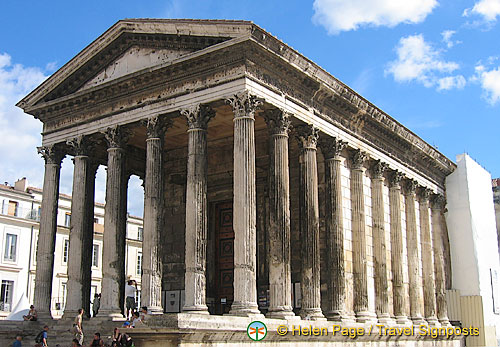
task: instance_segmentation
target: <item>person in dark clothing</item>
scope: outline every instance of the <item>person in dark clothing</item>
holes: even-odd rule
[[[91,344],[90,343],[90,347],[97,347],[104,346],[103,340],[100,337],[100,332],[99,334],[98,332],[94,334],[94,337]]]

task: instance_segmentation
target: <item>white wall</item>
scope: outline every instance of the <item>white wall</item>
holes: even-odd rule
[[[452,265],[452,281],[453,289],[459,289],[462,296],[477,295],[482,296],[485,325],[497,327],[497,338],[500,338],[500,315],[494,314],[493,309],[492,290],[490,269],[495,269],[500,275],[499,251],[498,247],[493,199],[490,174],[466,154],[457,156],[457,170],[446,178],[447,207],[448,211],[446,218],[449,231],[450,248]],[[500,293],[496,293],[499,299]]]

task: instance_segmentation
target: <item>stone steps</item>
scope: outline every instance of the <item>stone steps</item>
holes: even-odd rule
[[[49,346],[55,346],[59,345],[62,347],[70,346],[72,341],[75,337],[73,331],[73,319],[61,319],[57,320],[29,322],[7,321],[0,321],[0,346],[10,346],[13,342],[17,334],[23,335],[23,346],[33,346],[35,338],[45,325],[49,325],[48,338]],[[115,327],[121,327],[124,321],[113,321],[97,318],[92,319],[83,321],[84,341],[84,345],[89,345],[95,333],[99,332],[102,338],[105,343],[111,344],[113,331]]]

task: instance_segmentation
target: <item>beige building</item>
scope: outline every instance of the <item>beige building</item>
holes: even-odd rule
[[[242,21],[137,19],[119,21],[17,104],[43,123],[43,143],[39,150],[46,161],[34,300],[42,316],[49,320],[54,275],[53,254],[61,159],[67,154],[75,158],[70,247],[83,251],[69,253],[66,312],[75,312],[91,293],[85,279],[91,269],[91,231],[95,166],[107,165],[101,314],[110,319],[122,318],[125,253],[125,206],[129,174],[136,174],[145,179],[142,301],[154,315],[144,329],[131,331],[142,346],[185,344],[253,343],[247,325],[255,319],[267,324],[269,343],[302,344],[296,336],[275,334],[278,326],[308,325],[332,330],[332,326],[368,328],[377,322],[386,326],[449,327],[445,291],[450,281],[448,240],[445,219],[445,177],[454,171],[455,164],[419,137],[311,61],[251,22]],[[412,335],[396,339],[411,346],[458,346],[461,341]],[[317,343],[334,345],[352,341],[348,336],[318,337]],[[169,302],[179,300],[176,295],[183,296],[182,313],[162,314]],[[385,344],[375,331],[358,341],[376,346]],[[162,303],[162,291],[168,295]]]
[[[0,311],[0,317],[5,318],[12,310],[24,294],[29,302],[33,304],[36,281],[36,250],[38,237],[42,195],[42,189],[27,186],[27,182],[24,178],[17,181],[14,186],[6,185],[0,185],[0,203],[2,207],[0,215],[0,229],[2,245],[2,253],[0,269],[1,292]],[[59,193],[54,259],[54,273],[52,281],[52,292],[50,304],[51,313],[54,318],[60,318],[64,311],[66,299],[68,295],[67,286],[68,277],[67,273],[68,261],[70,253],[69,242],[71,219],[71,196]],[[126,260],[125,272],[128,278],[137,280],[140,287],[142,261],[142,218],[127,215]],[[104,223],[104,204],[96,203],[94,209],[94,219],[93,224],[94,234],[92,247],[90,297],[93,301],[93,294],[102,292],[102,258]],[[136,298],[140,303],[140,290]],[[90,307],[90,300],[86,308]]]

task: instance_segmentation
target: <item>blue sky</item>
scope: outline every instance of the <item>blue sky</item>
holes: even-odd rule
[[[40,144],[41,123],[12,106],[20,99],[118,20],[124,18],[206,18],[251,20],[303,54],[351,87],[453,160],[457,154],[466,152],[496,177],[500,177],[500,130],[500,0],[405,0],[352,0],[280,1],[143,1],[3,1],[0,6],[0,136],[1,141],[0,181],[12,182],[25,175],[33,185],[42,186],[43,161],[36,153],[35,147]],[[130,184],[129,210],[134,214],[142,214],[142,206],[140,181],[135,177]],[[62,173],[61,192],[71,193],[72,167],[69,159],[64,160]],[[97,200],[104,201],[104,171],[101,167],[98,174]]]

